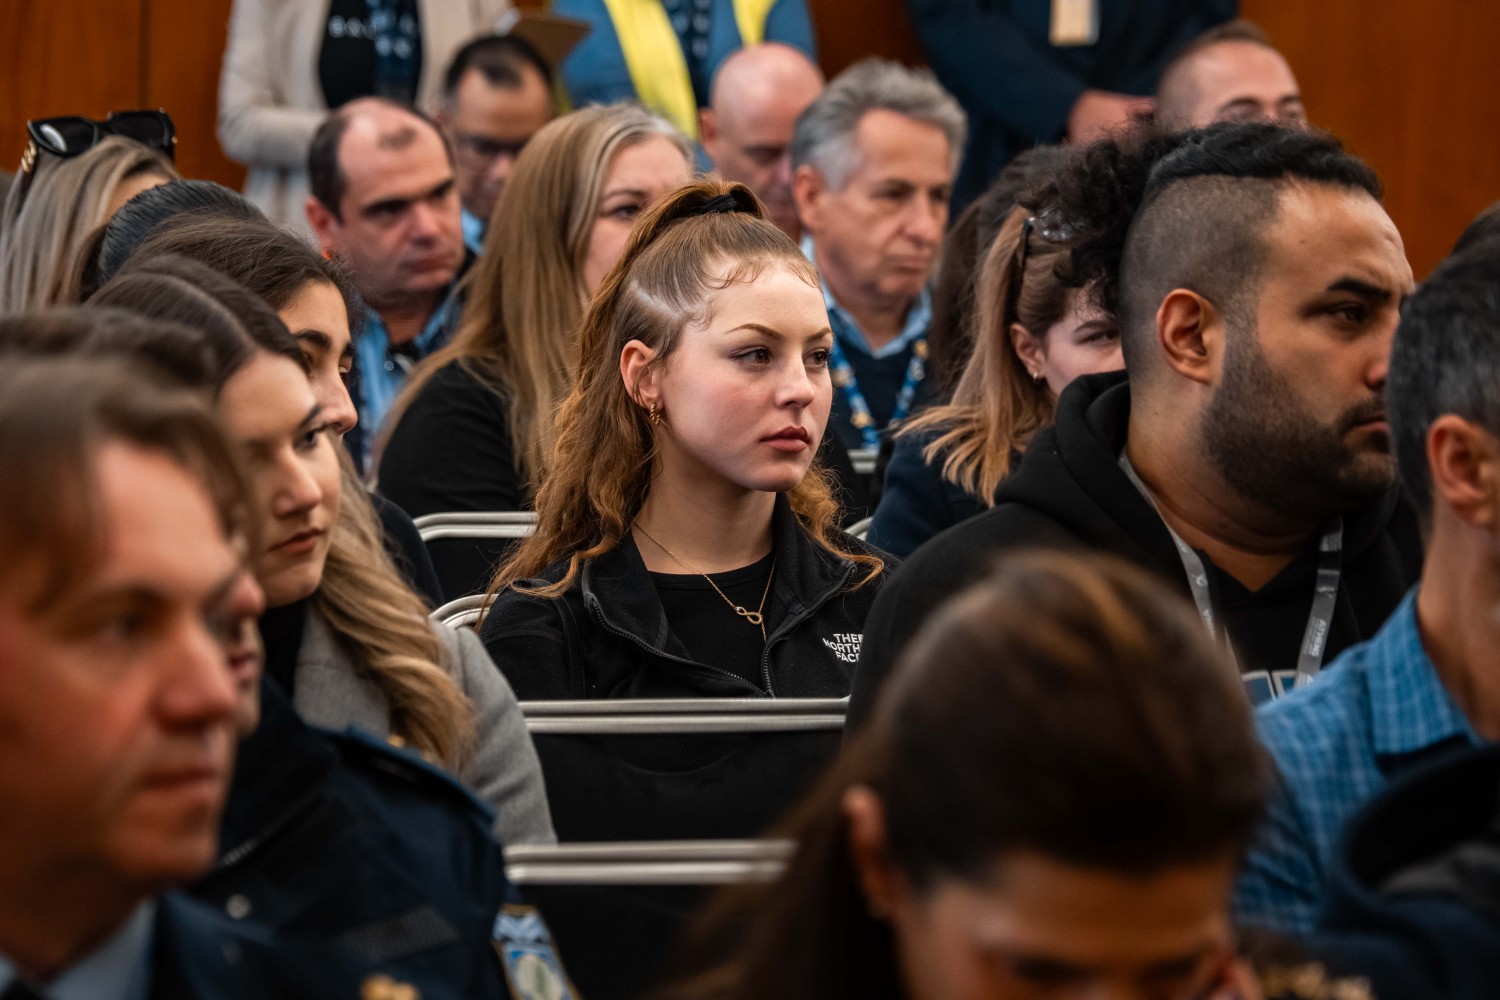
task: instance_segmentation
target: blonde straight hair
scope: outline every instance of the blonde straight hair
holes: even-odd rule
[[[576,378],[558,414],[556,440],[537,495],[538,528],[498,570],[490,590],[496,593],[566,557],[570,566],[558,583],[534,590],[539,596],[557,597],[570,588],[584,562],[613,550],[626,535],[648,496],[657,456],[655,428],[620,376],[619,361],[624,345],[636,339],[655,351],[654,366],[664,365],[672,355],[685,326],[706,308],[714,292],[729,283],[752,280],[767,267],[784,267],[815,289],[818,276],[794,242],[766,219],[764,207],[745,186],[708,178],[677,189],[637,221],[621,258],[604,279],[584,318],[578,341]],[[846,543],[827,474],[815,463],[787,496],[802,526],[824,550],[865,567],[859,586],[879,575],[884,561]],[[704,213],[704,205],[726,194],[734,200],[735,211]]]
[[[667,120],[632,103],[585,108],[549,123],[525,145],[489,222],[484,250],[466,281],[467,303],[454,341],[424,362],[397,400],[387,427],[392,429],[436,371],[455,361],[503,390],[513,450],[524,479],[533,484],[539,481],[553,438],[557,407],[567,391],[574,345],[588,295],[582,269],[610,164],[620,151],[654,136],[670,139],[690,165],[693,157],[686,139]]]
[[[1017,323],[1039,339],[1064,316],[1074,295],[1086,294],[1067,287],[1056,271],[1068,247],[1038,232],[1027,208],[1017,206],[1005,220],[982,261],[978,277],[972,337],[974,349],[949,402],[906,422],[897,434],[936,433],[922,454],[928,463],[942,462],[941,475],[987,507],[993,506],[995,490],[1009,472],[1013,455],[1025,449],[1037,432],[1052,423],[1055,405],[1045,383],[1034,381],[1015,352],[1009,329]]]
[[[133,140],[111,135],[81,155],[64,160],[44,152],[38,153],[32,181],[22,204],[20,178],[12,187],[4,208],[4,224],[0,234],[0,315],[76,302],[84,247],[92,232],[106,221],[104,211],[120,182],[149,172],[173,181],[180,177],[163,155]]]

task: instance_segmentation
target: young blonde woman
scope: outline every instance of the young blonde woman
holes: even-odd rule
[[[581,325],[574,383],[558,414],[555,439],[537,495],[538,527],[494,579],[495,598],[481,627],[486,646],[522,698],[844,696],[849,691],[866,614],[884,573],[880,555],[840,531],[829,485],[813,457],[826,428],[832,390],[827,366],[832,335],[813,268],[744,186],[704,180],[678,189],[638,222],[620,260],[604,280]]]
[[[937,533],[993,506],[996,490],[1033,436],[1052,423],[1057,396],[1078,376],[1123,368],[1116,322],[1100,306],[1092,289],[1071,287],[1059,274],[1059,265],[1068,252],[1065,226],[1053,215],[1034,217],[1027,207],[1012,208],[984,257],[978,277],[974,348],[950,401],[907,422],[899,431],[869,536],[871,543],[903,558]]]
[[[403,583],[384,548],[376,516],[334,434],[335,427],[314,393],[305,353],[270,307],[242,287],[195,261],[167,255],[129,266],[90,299],[90,306],[120,308],[201,330],[215,358],[218,412],[247,457],[262,517],[262,548],[253,562],[269,608],[262,619],[267,672],[280,683],[305,721],[337,730],[353,725],[379,736],[397,738],[452,771],[497,811],[496,829],[506,844],[553,840],[540,769],[512,693],[472,635],[430,624],[420,599]]]
[[[152,186],[176,179],[178,174],[162,152],[134,140],[118,136],[106,136],[82,153],[65,157],[35,149],[29,175],[18,176],[6,200],[0,234],[0,314],[19,312],[74,301],[82,256],[88,236],[134,195]]]
[[[665,120],[633,104],[586,108],[548,124],[528,142],[506,184],[488,229],[489,237],[469,280],[467,305],[453,342],[429,358],[410,380],[388,420],[392,429],[380,455],[378,479],[381,492],[414,516],[447,511],[507,511],[527,508],[552,441],[556,408],[566,392],[573,347],[586,304],[621,252],[635,218],[692,174],[691,151],[685,139]]]

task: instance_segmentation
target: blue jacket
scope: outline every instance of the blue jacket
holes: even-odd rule
[[[943,456],[931,463],[923,456],[924,449],[938,435],[934,432],[896,437],[880,497],[867,538],[870,544],[904,560],[921,545],[944,530],[981,513],[988,508],[964,488],[944,478],[942,474]]]
[[[502,962],[527,953],[562,974],[544,929],[506,878],[502,848],[491,835],[491,812],[447,774],[418,757],[354,730],[338,735],[304,725],[274,680],[262,682],[262,721],[253,735],[243,741],[222,826],[220,860],[191,891],[235,920],[307,953],[338,988],[322,995],[360,996],[360,984],[374,974],[414,986],[424,999],[511,996]],[[530,939],[513,940],[519,927]]]
[[[1065,135],[1069,113],[1084,89],[1096,89],[1150,96],[1166,63],[1177,50],[1204,31],[1237,16],[1238,0],[1096,0],[1099,12],[1098,42],[1089,46],[1057,47],[1049,43],[1051,0],[907,0],[913,22],[933,70],[969,113],[969,148],[955,190],[955,204],[961,206],[983,191],[1011,157],[1034,144],[1058,142]]]

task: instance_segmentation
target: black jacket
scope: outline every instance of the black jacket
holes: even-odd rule
[[[845,697],[849,692],[866,617],[885,574],[857,587],[866,570],[817,546],[798,521],[785,498],[778,498],[772,525],[777,567],[765,621],[768,640],[762,662],[762,683],[759,687],[712,665],[691,660],[685,647],[672,633],[650,575],[630,537],[601,558],[585,563],[575,584],[558,599],[543,599],[509,589],[495,601],[480,630],[487,650],[506,675],[520,700],[608,698]],[[567,563],[564,559],[527,584],[539,586],[562,579]]]
[[[424,998],[509,996],[495,935],[503,912],[521,912],[521,900],[506,877],[502,850],[491,834],[491,811],[449,776],[421,759],[353,729],[340,735],[305,725],[273,680],[262,682],[262,719],[255,732],[242,743],[221,827],[220,857],[214,868],[190,890],[195,897],[216,906],[235,921],[319,957],[305,968],[338,987],[320,994],[358,996],[363,979],[379,973],[415,987]],[[530,943],[550,954],[550,942]]]
[[[1330,894],[1317,932],[1308,943],[1309,952],[1343,974],[1367,976],[1381,1000],[1488,1000],[1500,994],[1500,745],[1441,754],[1404,774],[1351,820],[1330,866]]]
[[[982,575],[999,552],[1024,546],[1108,552],[1151,571],[1190,598],[1183,566],[1164,523],[1118,465],[1128,426],[1130,395],[1124,372],[1082,377],[1062,393],[1054,426],[1037,435],[1014,473],[1000,485],[996,507],[935,537],[902,565],[873,608],[851,703],[851,724],[865,717],[901,649],[942,601]],[[1394,488],[1378,500],[1345,514],[1341,586],[1325,650],[1325,662],[1331,662],[1342,650],[1374,635],[1419,576],[1423,551],[1415,512]],[[1260,590],[1249,592],[1200,553],[1242,669],[1292,668],[1312,601],[1316,570],[1316,543]]]

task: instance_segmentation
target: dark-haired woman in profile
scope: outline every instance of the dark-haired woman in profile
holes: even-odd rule
[[[680,188],[641,219],[589,307],[580,334],[574,383],[557,419],[556,437],[536,499],[538,529],[501,568],[480,634],[521,699],[657,697],[840,697],[848,695],[866,613],[885,569],[880,555],[840,531],[829,485],[813,459],[826,425],[832,394],[828,363],[832,335],[814,272],[793,242],[765,218],[761,204],[741,185],[706,180]]]
[[[1114,560],[1047,553],[1017,555],[934,617],[909,648],[868,726],[782,831],[798,845],[779,881],[722,898],[692,941],[684,976],[661,1000],[1052,1000],[1063,997],[1247,1000],[1260,996],[1237,954],[1228,906],[1237,865],[1262,811],[1271,780],[1240,685],[1187,605],[1145,574]]]

